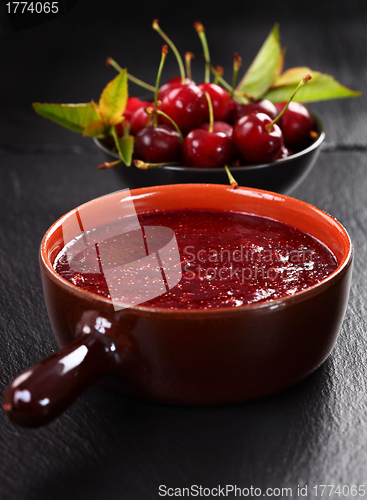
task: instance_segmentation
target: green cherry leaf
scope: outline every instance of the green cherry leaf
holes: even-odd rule
[[[277,77],[271,86],[271,88],[281,87],[287,85],[298,85],[298,84],[304,76],[308,74],[311,75],[313,82],[317,80],[322,74],[322,73],[312,70],[308,67],[303,66],[301,67],[297,67],[291,68],[285,71]]]
[[[43,117],[48,119],[73,131],[81,134],[89,124],[95,120],[100,118],[93,107],[90,103],[76,104],[59,104],[37,103],[33,103],[33,107],[36,112]]]
[[[96,120],[92,122],[84,129],[83,134],[83,136],[91,137],[102,138],[106,135],[106,127],[104,123],[100,120]]]
[[[91,100],[91,103],[90,103],[99,117],[101,120],[102,118],[101,113],[98,105],[94,100]]]
[[[118,138],[118,147],[119,153],[124,162],[127,166],[131,165],[134,147],[134,137],[132,136],[124,136],[120,138]]]
[[[236,88],[237,91],[246,93],[252,96],[256,99],[262,97],[272,84],[278,75],[283,65],[284,53],[281,47],[279,29],[278,25],[275,25],[270,32],[270,33],[247,71],[239,83]]]
[[[122,116],[118,116],[120,117],[111,118],[109,123],[111,124],[109,125],[116,125],[122,123],[124,121],[124,117]]]
[[[329,75],[311,71],[307,68],[292,68],[279,77],[275,82],[273,87],[262,97],[268,99],[274,103],[287,101],[294,91],[299,82],[307,72],[312,76],[312,79],[298,91],[294,99],[296,101],[304,103],[321,101],[342,98],[358,97],[362,92],[352,90],[341,84]]]
[[[121,116],[125,110],[128,98],[127,71],[125,68],[111,81],[107,84],[102,93],[99,102],[99,110],[106,124],[113,124],[119,117],[121,120]]]
[[[119,137],[116,131],[115,127],[111,127],[111,132],[118,152],[121,158],[127,167],[131,165],[134,147],[134,137],[129,135],[125,135],[121,137]]]

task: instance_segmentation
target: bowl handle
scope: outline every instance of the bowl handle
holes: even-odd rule
[[[62,349],[58,351],[24,371],[6,389],[3,399],[3,408],[8,416],[14,423],[29,427],[39,426],[48,423],[60,415],[87,387],[107,373],[112,372],[119,363],[119,357],[114,343],[105,333],[111,323],[98,315],[93,315],[95,321],[85,321],[79,324],[78,333],[75,340]]]

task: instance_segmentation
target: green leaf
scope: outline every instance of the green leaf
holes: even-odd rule
[[[310,71],[310,75],[314,75],[312,79],[298,91],[294,99],[296,101],[304,103],[328,100],[342,98],[356,97],[362,94],[361,92],[352,90],[344,86],[329,75]],[[270,89],[262,98],[268,99],[274,103],[279,102],[287,101],[295,89],[302,77],[296,83],[279,86]],[[278,81],[277,79],[276,86],[281,81],[287,82],[287,78],[282,79],[282,75]],[[294,76],[297,74],[294,71]]]
[[[121,158],[127,166],[131,165],[134,147],[134,137],[129,135],[125,135],[121,137],[119,137],[114,126],[113,128],[112,126],[111,131],[118,152]]]
[[[106,135],[106,127],[104,123],[100,120],[96,120],[92,122],[84,129],[83,134],[85,136],[91,137],[102,138]]]
[[[106,123],[110,124],[115,120],[121,117],[126,107],[128,96],[127,71],[125,68],[111,81],[107,84],[102,93],[99,102],[99,109]]]
[[[287,70],[277,77],[271,87],[272,88],[279,87],[287,85],[297,85],[303,78],[307,74],[311,75],[313,81],[316,81],[323,74],[317,71],[313,71],[307,67],[295,67]]]
[[[279,26],[275,25],[268,36],[249,68],[237,86],[236,90],[247,93],[257,99],[263,95],[270,87],[278,75],[282,67],[284,55],[280,43]]]
[[[36,112],[43,117],[51,120],[56,123],[65,127],[75,132],[82,133],[89,124],[94,121],[100,118],[91,104],[92,103],[74,104],[59,104],[37,103],[33,103],[33,107]]]
[[[119,153],[124,162],[127,166],[130,166],[131,164],[134,147],[134,137],[132,136],[124,136],[120,138],[118,138],[118,147]]]

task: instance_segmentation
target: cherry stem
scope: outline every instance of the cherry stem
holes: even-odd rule
[[[101,170],[104,169],[111,168],[123,161],[124,160],[120,159],[119,160],[112,162],[105,162],[102,164],[100,164],[98,168]]]
[[[152,119],[154,120],[153,126],[156,127],[158,124],[156,118],[155,111],[156,113],[156,108],[150,107],[144,108],[145,109],[143,110],[149,115],[146,123],[146,127],[149,127]]]
[[[185,85],[185,71],[182,59],[176,47],[171,40],[161,29],[158,23],[158,19],[155,19],[152,24],[153,29],[157,31],[161,37],[165,40],[172,50],[174,52],[179,68],[182,81],[182,85]]]
[[[173,162],[151,163],[147,163],[141,160],[134,160],[134,164],[138,169],[142,170],[146,170],[150,168],[160,167],[165,166],[177,165],[180,163],[177,161]]]
[[[176,122],[168,115],[162,111],[156,108],[154,109],[150,107],[146,108],[145,109],[146,113],[148,114],[152,114],[152,113],[160,115],[166,118],[172,125],[178,133],[180,137],[181,143],[182,143],[184,139],[181,131]]]
[[[308,74],[302,78],[302,79],[297,86],[295,90],[282,110],[275,118],[272,122],[265,126],[266,131],[269,132],[273,126],[283,115],[287,109],[290,103],[300,88],[310,80],[311,80],[312,76]]]
[[[186,51],[185,56],[186,74],[188,79],[192,80],[191,64],[191,60],[194,58],[194,54],[191,52],[187,52]]]
[[[145,89],[151,91],[149,92],[153,92],[155,91],[155,87],[139,79],[128,73],[127,74],[127,78],[132,82]],[[117,72],[122,73],[123,69],[119,64],[110,57],[109,56],[106,60],[106,65],[108,66],[110,65],[115,68]]]
[[[216,69],[216,73],[218,73],[214,76],[214,80],[213,83],[218,85],[219,81],[219,77],[222,77],[224,73],[223,67],[222,66],[218,66],[214,69]]]
[[[314,140],[318,139],[319,135],[316,131],[312,130],[311,130],[309,134],[312,139]]]
[[[210,80],[210,69],[208,65],[209,63],[210,65],[210,56],[209,49],[205,33],[205,29],[203,25],[199,22],[195,22],[194,27],[199,36],[202,46],[206,63],[207,63],[205,67],[205,75],[204,82],[209,84]]]
[[[211,133],[213,132],[214,122],[214,118],[212,102],[210,96],[208,92],[204,92],[204,94],[207,100],[209,112],[209,133]]]
[[[225,81],[217,70],[209,63],[208,62],[209,67],[212,72],[217,78],[218,80],[224,88],[226,88],[229,92],[233,92],[234,97],[238,100],[237,101],[243,104],[248,104],[249,102],[241,93],[234,89],[233,88],[229,83]]]
[[[232,87],[230,95],[231,99],[233,96],[233,94],[236,86],[238,74],[240,68],[242,64],[242,60],[240,56],[239,56],[237,52],[234,53],[233,66],[233,70]]]
[[[234,178],[229,169],[227,165],[224,166],[224,167],[228,176],[229,181],[231,185],[234,189],[238,187],[238,183],[237,182]]]
[[[168,48],[167,45],[163,45],[161,54],[161,58],[160,63],[157,74],[155,90],[154,97],[154,107],[157,108],[158,104],[158,94],[161,76],[165,60],[168,52]],[[156,113],[154,116],[154,124],[155,128],[158,125]]]
[[[256,102],[257,99],[252,95],[247,92],[242,92],[241,94],[247,99],[251,102]]]

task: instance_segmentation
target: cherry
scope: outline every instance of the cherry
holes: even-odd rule
[[[130,134],[135,135],[143,128],[149,126],[153,126],[154,121],[152,115],[149,120],[149,114],[145,111],[146,107],[139,107],[132,116],[130,122]],[[147,103],[147,106],[153,106],[155,103]]]
[[[219,121],[214,121],[213,124],[213,129],[212,131],[216,133],[223,133],[228,136],[231,142],[231,151],[232,151],[230,159],[233,163],[234,158],[238,156],[238,152],[236,147],[232,139],[233,133],[233,127],[229,124],[227,122]],[[203,130],[210,131],[210,123],[204,123],[200,126]]]
[[[170,91],[183,85],[181,76],[178,76],[171,79],[163,85],[160,88],[158,92],[158,98],[161,102],[163,99]],[[193,84],[194,82],[189,78],[185,77],[184,82],[185,86],[187,84]]]
[[[232,118],[234,113],[234,109],[236,108],[239,103],[235,100],[231,98],[229,104],[229,113],[227,119],[228,122],[233,125],[237,120]]]
[[[160,79],[163,67],[168,50],[168,46],[163,44],[160,63],[157,75],[153,107],[142,108],[136,111],[136,123],[134,122],[135,114],[132,119],[132,128],[141,126],[143,123],[143,127],[138,131],[135,137],[135,154],[139,159],[137,164],[143,164],[143,168],[147,168],[146,163],[153,164],[175,162],[181,157],[182,139],[182,133],[174,122],[169,125],[159,125],[158,120],[160,111],[158,108],[158,91]],[[150,114],[152,115],[149,119]]]
[[[129,97],[127,101],[126,107],[123,116],[125,116],[125,118],[130,120],[135,112],[140,108],[143,108],[148,106],[152,103],[146,102],[148,101],[143,101],[136,97]]]
[[[226,134],[232,140],[233,128],[231,125],[226,122],[222,121],[214,121],[213,126],[213,132],[222,132]],[[200,127],[204,130],[209,131],[210,127],[210,123],[205,122],[207,123],[203,123]]]
[[[206,104],[204,94],[197,85],[191,84],[183,85],[170,91],[164,98],[160,109],[175,121],[183,134],[187,134],[191,130],[200,126],[204,119],[206,114]]]
[[[282,131],[275,122],[280,120],[286,112],[299,88],[308,82],[312,78],[308,73],[302,79],[291,96],[278,115],[272,121],[269,116],[264,113],[258,113],[250,114],[241,118],[235,123],[233,131],[233,140],[239,151],[244,156],[245,160],[255,163],[266,163],[275,159],[279,154],[284,143],[283,135]]]
[[[275,160],[286,158],[292,155],[293,153],[287,147],[283,145],[279,153],[274,159]]]
[[[278,125],[274,124],[269,116],[263,113],[253,113],[240,118],[235,124],[233,128],[233,141],[239,152],[243,155],[244,159],[251,163],[267,163],[272,161],[279,153],[283,145],[283,136],[281,130]]]
[[[206,131],[202,129],[194,129],[188,134],[184,140],[182,148],[182,152],[185,163],[188,166],[199,168],[207,168],[222,167],[231,161],[232,153],[232,148],[231,141],[227,135],[222,132],[217,133]]]
[[[286,110],[279,120],[279,125],[281,128],[283,133],[285,146],[295,150],[301,149],[307,142],[310,138],[310,133],[313,129],[314,123],[312,116],[304,105],[300,103],[291,101]],[[275,105],[278,112],[284,109],[286,102],[280,102]]]
[[[124,112],[123,115],[125,118],[125,123],[126,121],[130,122],[132,117],[138,109],[143,108],[149,105],[150,105],[150,103],[145,101],[143,101],[138,98],[134,97],[129,97],[131,98],[128,98],[126,107]],[[119,137],[122,137],[124,132],[124,128],[122,123],[119,123],[115,125],[116,129],[116,130]]]
[[[259,112],[267,114],[271,119],[275,119],[279,112],[276,107],[272,102],[267,99],[263,99],[258,101],[247,104],[242,104],[238,103],[234,104],[230,116],[229,121],[234,124],[238,120],[243,117],[251,113],[255,113]]]
[[[144,162],[155,163],[164,163],[176,161],[180,158],[182,143],[179,133],[175,129],[168,125],[163,125],[152,127],[144,128],[139,131],[135,138],[135,152],[137,157]]]
[[[182,152],[185,163],[188,166],[199,168],[213,168],[222,167],[230,162],[234,152],[231,138],[225,132],[214,132],[213,109],[209,94],[205,93],[208,105],[209,114],[210,120],[208,130],[201,128],[191,130],[184,140],[182,147]]]
[[[124,132],[124,129],[122,123],[119,123],[115,125],[116,130],[119,137],[122,137]],[[110,142],[110,147],[114,145],[113,144],[108,138],[104,138],[105,141],[108,145]]]
[[[191,130],[197,127],[203,122],[205,115],[206,103],[204,93],[189,79],[190,83],[186,83],[185,71],[182,59],[176,47],[170,39],[161,29],[156,18],[151,25],[168,44],[174,53],[179,67],[181,79],[181,84],[177,87],[170,90],[165,94],[162,100],[161,111],[167,115],[172,119],[183,134],[187,134]],[[165,119],[162,120],[167,123]]]
[[[214,120],[223,121],[227,119],[230,109],[230,94],[224,89],[218,85],[214,83],[202,83],[197,86],[204,92],[208,92],[209,96],[210,96],[213,108]],[[208,116],[208,110],[207,113]]]

